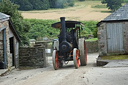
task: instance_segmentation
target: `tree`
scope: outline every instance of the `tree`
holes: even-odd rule
[[[16,4],[19,5],[19,8],[17,9],[27,11],[29,10],[32,10],[33,9],[33,5],[28,1],[30,0],[10,0],[11,2]]]
[[[81,1],[86,1],[84,0],[78,0]]]
[[[12,2],[19,5],[19,7],[20,5],[19,10],[29,11],[27,10],[46,10],[50,8],[64,8],[68,6],[73,6],[74,4],[74,0],[9,0]]]
[[[58,8],[63,8],[67,7],[68,4],[66,0],[56,0],[55,2],[55,6],[53,7]]]
[[[49,0],[50,9],[51,8],[55,8],[56,6],[56,1],[58,0]]]
[[[107,4],[107,7],[113,11],[115,11],[121,7],[122,5],[123,0],[102,0],[102,4]]]
[[[33,5],[28,1],[30,0],[19,0],[14,3],[19,4],[20,4],[19,10],[24,10],[25,11],[32,10],[33,9]]]
[[[33,5],[33,9],[36,10],[47,10],[50,6],[49,5],[49,1],[47,0],[29,0],[29,2]]]
[[[4,13],[11,16],[10,19],[11,20],[13,24],[16,29],[16,30],[20,36],[22,41],[21,44],[21,45],[26,44],[28,44],[28,39],[27,35],[26,35],[29,30],[30,26],[28,22],[24,21],[23,17],[21,15],[18,11],[18,9],[17,11],[18,5],[11,3],[10,0],[2,0],[2,2],[0,2],[0,12]]]

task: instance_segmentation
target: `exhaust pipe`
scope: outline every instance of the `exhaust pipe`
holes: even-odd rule
[[[65,21],[65,17],[62,17],[60,18],[61,22],[61,27],[62,31],[61,34],[62,32],[62,37],[63,41],[66,41],[66,26]]]

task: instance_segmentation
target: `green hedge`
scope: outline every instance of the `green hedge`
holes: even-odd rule
[[[59,34],[60,30],[50,27],[52,26],[50,25],[54,23],[59,21],[55,20],[46,20],[32,19],[25,19],[25,21],[29,22],[31,25],[31,27],[28,33],[28,37],[31,39],[34,39],[32,38],[36,39],[41,37],[56,38],[57,38],[58,34]],[[81,36],[86,37],[84,38],[88,38],[88,35],[94,35],[94,37],[97,37],[97,30],[96,26],[97,22],[95,21],[81,21],[83,24],[83,30],[81,32]]]

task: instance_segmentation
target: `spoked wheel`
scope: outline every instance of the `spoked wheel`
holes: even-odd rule
[[[58,58],[59,58],[58,54],[56,50],[54,50],[53,53],[52,57],[53,65],[53,66],[56,71],[59,67],[59,62]]]
[[[85,40],[86,39],[82,38],[80,39],[79,40],[79,44],[80,56],[80,62],[82,66],[88,65],[87,64],[87,52]]]
[[[75,48],[73,50],[73,57],[74,65],[76,69],[79,67],[79,50]]]

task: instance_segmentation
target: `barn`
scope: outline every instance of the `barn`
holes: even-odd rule
[[[9,21],[10,16],[3,13],[0,13],[0,69],[7,69],[12,67],[16,67],[17,69],[18,65],[19,61],[18,62],[19,56],[19,44],[20,40],[19,36],[13,26],[10,20]]]
[[[123,54],[127,54],[128,52],[128,4],[125,4],[125,5],[118,9],[118,10],[111,14],[103,20],[101,21],[97,24],[98,30],[98,39],[99,55],[101,56],[108,55]]]

